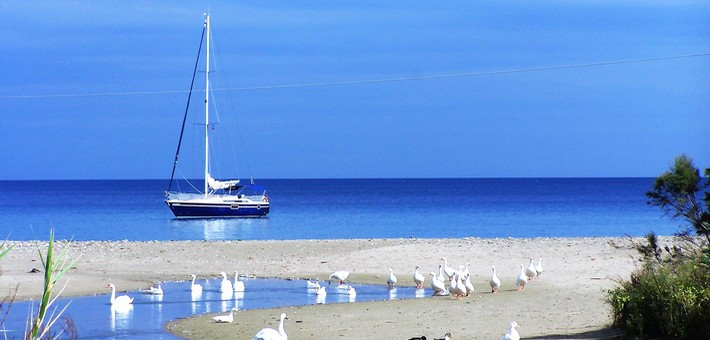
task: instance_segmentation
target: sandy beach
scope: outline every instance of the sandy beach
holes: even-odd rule
[[[610,322],[608,306],[603,302],[605,290],[614,287],[617,279],[626,279],[638,263],[638,254],[633,248],[631,238],[606,238],[388,239],[261,241],[168,241],[164,242],[90,241],[69,243],[68,255],[77,261],[63,280],[69,280],[63,296],[73,296],[108,293],[105,284],[112,281],[121,291],[148,288],[153,281],[189,279],[189,274],[194,273],[201,277],[217,277],[220,271],[245,273],[259,277],[302,278],[325,278],[335,270],[351,270],[350,282],[384,284],[388,268],[392,268],[399,278],[399,284],[413,286],[412,274],[417,264],[425,274],[436,269],[444,256],[453,267],[469,263],[476,292],[472,296],[458,300],[447,297],[430,297],[419,299],[322,305],[237,312],[232,324],[216,324],[206,315],[171,322],[167,328],[177,336],[194,339],[217,338],[250,338],[263,327],[278,327],[278,315],[287,312],[286,331],[291,339],[333,338],[354,339],[380,338],[401,339],[424,335],[428,338],[441,338],[450,331],[455,339],[498,338],[506,331],[509,323],[514,320],[520,324],[522,338],[609,337],[615,332],[607,328]],[[47,241],[9,242],[16,246],[0,263],[0,293],[4,296],[15,294],[17,299],[37,298],[40,294],[43,275],[30,272],[34,268],[42,269],[37,249],[46,250]],[[527,265],[529,257],[542,258],[545,271],[538,279],[529,282],[524,292],[517,291],[513,283],[521,264]],[[491,294],[488,282],[491,272],[491,264],[495,264],[503,284],[498,294]],[[66,241],[58,241],[57,248],[66,248]]]

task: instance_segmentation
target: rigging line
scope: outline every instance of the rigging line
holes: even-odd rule
[[[213,89],[211,91],[230,92],[256,90],[263,90],[320,87],[341,86],[371,84],[426,80],[446,79],[451,78],[460,78],[495,75],[547,71],[571,69],[651,62],[669,60],[702,57],[710,56],[710,52],[701,53],[658,57],[609,61],[579,64],[504,70],[460,73],[436,75],[392,78],[331,82],[275,85]],[[109,96],[128,96],[151,95],[180,94],[190,92],[185,90],[167,90],[165,91],[108,92],[104,93],[62,94],[28,95],[8,95],[0,96],[0,99],[23,99],[46,98],[88,97]],[[204,92],[204,90],[197,90],[193,92]]]
[[[172,184],[174,176],[178,161],[179,154],[182,142],[184,131],[186,121],[193,88],[195,80],[196,73],[200,57],[202,45],[204,38],[206,27],[205,25],[202,32],[201,39],[194,68],[189,92],[185,110],[179,140],[177,147],[176,154],[174,159],[174,163],[171,174],[168,190],[167,192],[170,192],[172,188]]]

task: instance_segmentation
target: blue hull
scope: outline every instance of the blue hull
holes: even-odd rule
[[[227,204],[222,205],[212,204],[190,203],[191,204],[166,202],[176,218],[224,218],[247,217],[261,217],[267,215],[270,209],[269,204],[250,204],[248,205],[242,204],[235,208],[234,206]]]

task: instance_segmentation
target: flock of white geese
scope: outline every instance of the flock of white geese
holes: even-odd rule
[[[475,290],[470,278],[469,264],[461,265],[457,269],[450,267],[446,258],[441,258],[444,262],[440,264],[437,271],[430,272],[431,282],[431,287],[435,295],[442,296],[448,295],[457,299],[472,295]],[[518,287],[518,291],[523,291],[528,282],[540,276],[544,270],[541,257],[538,261],[538,265],[534,265],[534,261],[531,257],[528,266],[520,265],[520,273],[516,276],[514,284]],[[284,329],[284,320],[288,319],[285,313],[281,313],[278,330],[271,328],[265,328],[261,330],[254,336],[253,340],[287,340],[288,337]],[[221,278],[220,289],[222,293],[241,292],[245,290],[244,282],[239,280],[239,273],[235,270],[233,283],[224,271],[220,273]],[[108,283],[106,287],[111,289],[110,303],[115,306],[126,306],[132,304],[133,298],[126,295],[116,296],[115,287],[112,283]],[[320,281],[317,277],[316,282],[306,281],[306,288],[320,297],[327,295],[326,287],[320,285]],[[345,284],[350,273],[349,271],[336,271],[329,276],[328,282],[337,281],[341,286]],[[497,274],[495,266],[491,265],[492,272],[489,282],[492,293],[496,293],[500,288],[502,283]],[[500,340],[519,340],[520,336],[517,330],[518,324],[513,320],[507,333],[502,336]],[[424,288],[426,277],[419,272],[420,267],[416,265],[412,278],[418,290]],[[231,323],[234,319],[234,312],[238,310],[235,306],[227,315],[218,315],[212,318],[217,323]],[[390,267],[386,282],[389,288],[393,289],[399,280]],[[196,275],[191,273],[191,283],[190,288],[193,295],[202,293],[202,285],[195,283]],[[163,295],[162,285],[158,283],[143,292],[155,295]],[[347,286],[347,293],[352,299],[357,294],[353,286]],[[447,280],[449,284],[448,290],[446,286]],[[450,333],[445,338],[450,339]]]

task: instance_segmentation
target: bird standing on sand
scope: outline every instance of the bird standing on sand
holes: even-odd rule
[[[329,276],[329,283],[333,280],[338,280],[339,284],[344,284],[347,279],[349,275],[349,271],[336,271]]]
[[[448,278],[450,280],[451,280],[456,272],[456,270],[448,265],[448,262],[446,258],[442,258],[442,259],[444,262],[444,266],[443,268],[444,272]]]
[[[510,323],[510,328],[508,332],[504,334],[501,338],[501,340],[520,340],[520,336],[516,329],[518,326],[517,322],[514,321]]]
[[[524,290],[528,280],[526,274],[524,270],[524,266],[522,263],[520,266],[520,272],[518,276],[516,277],[515,281],[515,285],[519,287],[518,290],[520,291]]]
[[[500,287],[501,286],[501,282],[496,273],[496,269],[494,265],[491,265],[492,271],[492,275],[489,281],[489,283],[491,287],[491,293],[496,293]]]
[[[394,288],[395,285],[397,281],[397,277],[394,274],[392,269],[390,267],[389,269],[389,274],[387,280],[388,287],[391,289]]]
[[[463,283],[467,290],[466,292],[466,296],[469,296],[473,294],[475,290],[475,288],[470,280],[470,273],[466,274],[465,274],[464,280]]]
[[[443,273],[442,265],[440,264],[438,268],[438,273],[436,277],[439,281],[444,282],[446,281],[446,279]]]
[[[539,258],[538,264],[535,266],[537,273],[538,278],[544,270],[542,264],[542,258]]]
[[[452,336],[450,332],[448,332],[446,333],[444,338],[436,338],[433,340],[451,340],[452,338]]]
[[[237,312],[237,307],[234,307],[230,312],[229,314],[225,315],[219,315],[212,317],[215,322],[218,323],[232,323],[233,321],[233,314],[236,310]]]
[[[431,287],[434,291],[434,295],[444,295],[446,290],[444,282],[438,279],[438,278],[434,272],[429,273],[432,278],[431,279]]]
[[[420,267],[417,265],[415,268],[415,273],[414,271],[413,279],[416,285],[417,290],[418,289],[423,288],[424,283],[425,279],[425,276],[418,272]]]
[[[280,318],[280,323],[278,331],[271,328],[265,328],[261,330],[254,336],[253,340],[287,340],[288,337],[284,329],[284,320],[288,319],[285,313],[281,313]]]
[[[537,271],[534,265],[532,256],[531,258],[530,256],[529,261],[530,259],[529,264],[525,270],[525,274],[527,275],[528,279],[529,280],[530,280],[534,279],[537,275]]]

